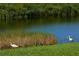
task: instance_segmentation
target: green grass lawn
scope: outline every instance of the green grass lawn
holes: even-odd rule
[[[36,46],[32,47],[22,48],[8,49],[0,50],[0,56],[79,56],[79,43],[66,43],[64,44],[59,44],[46,46],[40,46],[34,47]]]

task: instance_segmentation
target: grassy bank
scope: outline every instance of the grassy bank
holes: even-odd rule
[[[3,49],[8,48],[12,48],[10,44],[10,42],[15,44],[19,46],[20,47],[25,47],[32,46],[45,45],[52,45],[56,43],[56,41],[55,36],[48,33],[36,32],[0,32],[0,47],[1,49],[5,48]]]
[[[79,56],[79,43],[67,43],[65,44],[60,44],[48,46],[40,46],[34,47],[36,46],[33,47],[23,48],[9,49],[4,50],[0,50],[0,55],[5,56]]]

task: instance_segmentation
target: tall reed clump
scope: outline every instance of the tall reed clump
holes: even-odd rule
[[[56,41],[54,35],[48,34],[48,33],[34,32],[1,32],[0,35],[0,48],[11,48],[9,41],[10,42],[11,42],[19,46],[20,47],[25,47],[32,46],[45,45],[52,45],[56,43]]]

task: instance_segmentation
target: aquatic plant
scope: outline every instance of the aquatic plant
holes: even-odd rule
[[[46,33],[37,32],[29,33],[25,32],[27,33],[21,32],[22,33],[18,32],[11,32],[7,33],[9,32],[3,32],[5,33],[0,33],[0,48],[11,48],[9,41],[10,42],[11,42],[19,46],[20,47],[25,47],[32,46],[45,45],[52,45],[56,43],[56,40],[54,36],[50,34]]]

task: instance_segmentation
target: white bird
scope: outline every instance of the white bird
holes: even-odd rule
[[[10,46],[14,48],[20,47],[19,46],[10,42]]]
[[[68,38],[71,43],[73,40],[70,36],[71,35],[67,36],[70,38]]]

